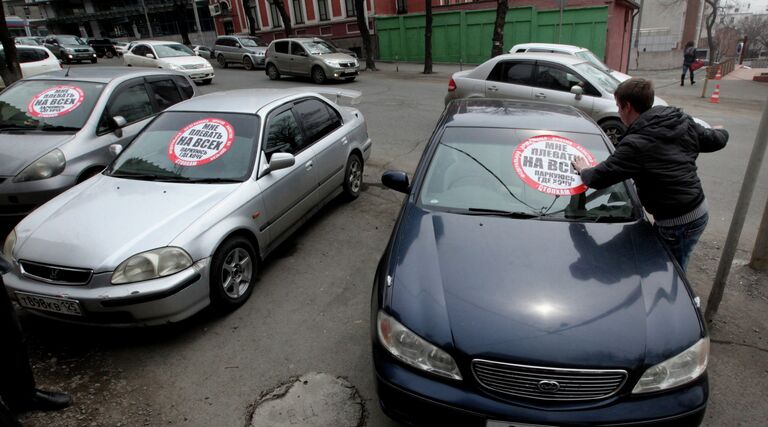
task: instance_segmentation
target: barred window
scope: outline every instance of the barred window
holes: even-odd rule
[[[294,22],[297,24],[303,24],[304,22],[304,15],[302,10],[302,6],[303,0],[292,0],[293,5],[294,17]]]
[[[356,17],[355,0],[345,0],[346,7],[347,11],[347,17]]]
[[[329,18],[328,4],[328,0],[318,0],[318,4],[319,18],[320,21],[327,21],[331,18]]]
[[[282,27],[282,25],[280,15],[274,3],[270,1],[269,6],[270,4],[270,11],[272,22],[272,26],[276,28],[281,27]],[[280,0],[276,0],[274,1],[278,1]]]

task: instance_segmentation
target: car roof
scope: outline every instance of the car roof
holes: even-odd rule
[[[65,79],[81,81],[88,81],[98,83],[108,83],[114,80],[127,80],[131,78],[137,77],[159,75],[184,75],[174,71],[151,68],[145,69],[138,68],[118,67],[77,67],[75,68],[59,70],[26,78],[25,80],[47,80],[52,78],[57,79]]]
[[[245,89],[216,92],[196,97],[175,105],[168,108],[167,111],[199,111],[222,112],[245,113],[254,114],[267,105],[277,100],[302,93],[302,91],[287,89],[283,88],[279,89],[271,89],[257,88],[255,89]],[[306,92],[307,95],[315,95],[310,92]]]
[[[529,49],[535,48],[556,50],[573,53],[578,51],[587,50],[584,48],[573,45],[560,44],[544,43],[524,43],[513,46],[512,49],[518,49],[522,48]]]
[[[308,42],[315,41],[315,37],[290,37],[292,38],[287,38],[275,39],[274,42],[281,41],[289,41],[304,42]]]
[[[133,42],[138,44],[138,43],[150,45],[155,45],[174,44],[181,44],[181,43],[173,41],[153,40],[138,40]]]
[[[573,65],[587,62],[585,60],[571,55],[564,55],[560,53],[529,52],[524,52],[522,53],[516,53],[499,55],[493,58],[495,60],[514,59],[518,60],[520,59],[543,60],[564,64]]]
[[[466,98],[452,101],[446,108],[445,117],[445,127],[469,127],[548,130],[553,131],[599,134],[601,130],[597,124],[579,110],[571,106],[561,105],[531,101],[518,101],[495,98]]]

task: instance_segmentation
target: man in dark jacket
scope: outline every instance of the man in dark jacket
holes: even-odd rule
[[[685,269],[694,246],[698,241],[706,226],[708,219],[707,205],[697,170],[696,161],[699,153],[721,150],[728,142],[728,133],[723,129],[707,129],[695,123],[692,118],[678,108],[663,106],[653,107],[654,93],[652,82],[641,78],[632,78],[620,84],[614,94],[622,122],[628,127],[626,133],[621,137],[614,153],[595,167],[590,167],[584,158],[578,158],[572,163],[586,185],[591,188],[601,189],[628,179],[633,179],[639,196],[645,208],[654,218],[654,226],[661,237],[667,244],[680,265]]]
[[[696,59],[696,50],[693,41],[689,41],[686,45],[684,51],[684,60],[682,68],[681,86],[684,86],[685,76],[687,72],[690,72],[690,81],[691,85],[695,85],[694,76],[694,71],[692,66]]]

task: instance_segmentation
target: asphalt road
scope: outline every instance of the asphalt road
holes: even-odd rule
[[[43,386],[72,391],[78,404],[57,414],[32,414],[24,419],[28,425],[154,425],[237,426],[246,424],[250,405],[264,392],[284,382],[312,371],[344,377],[357,388],[367,407],[367,426],[396,426],[380,412],[376,399],[369,347],[369,301],[373,274],[403,198],[378,184],[381,172],[390,168],[412,172],[441,112],[450,69],[437,67],[439,74],[426,77],[405,66],[397,74],[388,63],[386,72],[364,72],[357,81],[337,86],[364,92],[363,102],[357,106],[365,115],[374,145],[372,157],[366,165],[362,197],[351,203],[331,203],[262,265],[261,277],[248,303],[224,318],[206,313],[172,327],[131,330],[100,329],[65,325],[24,315],[21,320],[27,333],[36,371]],[[703,158],[699,165],[716,218],[724,218],[715,222],[704,239],[711,243],[724,238],[746,159],[760,114],[759,104],[741,103],[738,108],[718,111],[692,102],[690,108],[707,121],[736,126],[737,148],[718,158]],[[724,425],[766,418],[757,396],[766,396],[764,353],[758,352],[731,359],[725,352],[717,355],[724,366],[715,371],[723,393],[707,417],[707,425]],[[287,78],[272,83],[261,70],[249,72],[242,69],[219,69],[212,85],[198,87],[200,93],[245,88],[312,86],[311,81]],[[737,383],[729,380],[731,370],[742,370],[741,364],[755,364],[756,390],[741,392]],[[767,192],[764,179],[759,186],[756,206],[750,212],[748,227],[757,223]],[[754,406],[739,412],[732,409],[731,400]],[[689,94],[671,94],[676,101],[689,102]],[[700,256],[694,263],[706,263]]]

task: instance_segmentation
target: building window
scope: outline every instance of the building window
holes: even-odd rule
[[[355,4],[355,0],[345,0],[346,7],[347,11],[347,17],[355,17],[356,15]]]
[[[319,20],[322,21],[327,21],[331,18],[329,18],[328,5],[328,0],[318,0],[318,4]]]
[[[405,0],[396,0],[396,6],[398,15],[399,14],[406,14],[407,12],[407,1]]]
[[[302,2],[305,0],[292,0],[294,16],[294,20],[295,24],[304,24],[304,17],[302,9]]]
[[[282,27],[281,22],[280,15],[274,3],[270,1],[270,13],[272,21],[272,25],[275,29],[276,28]]]

